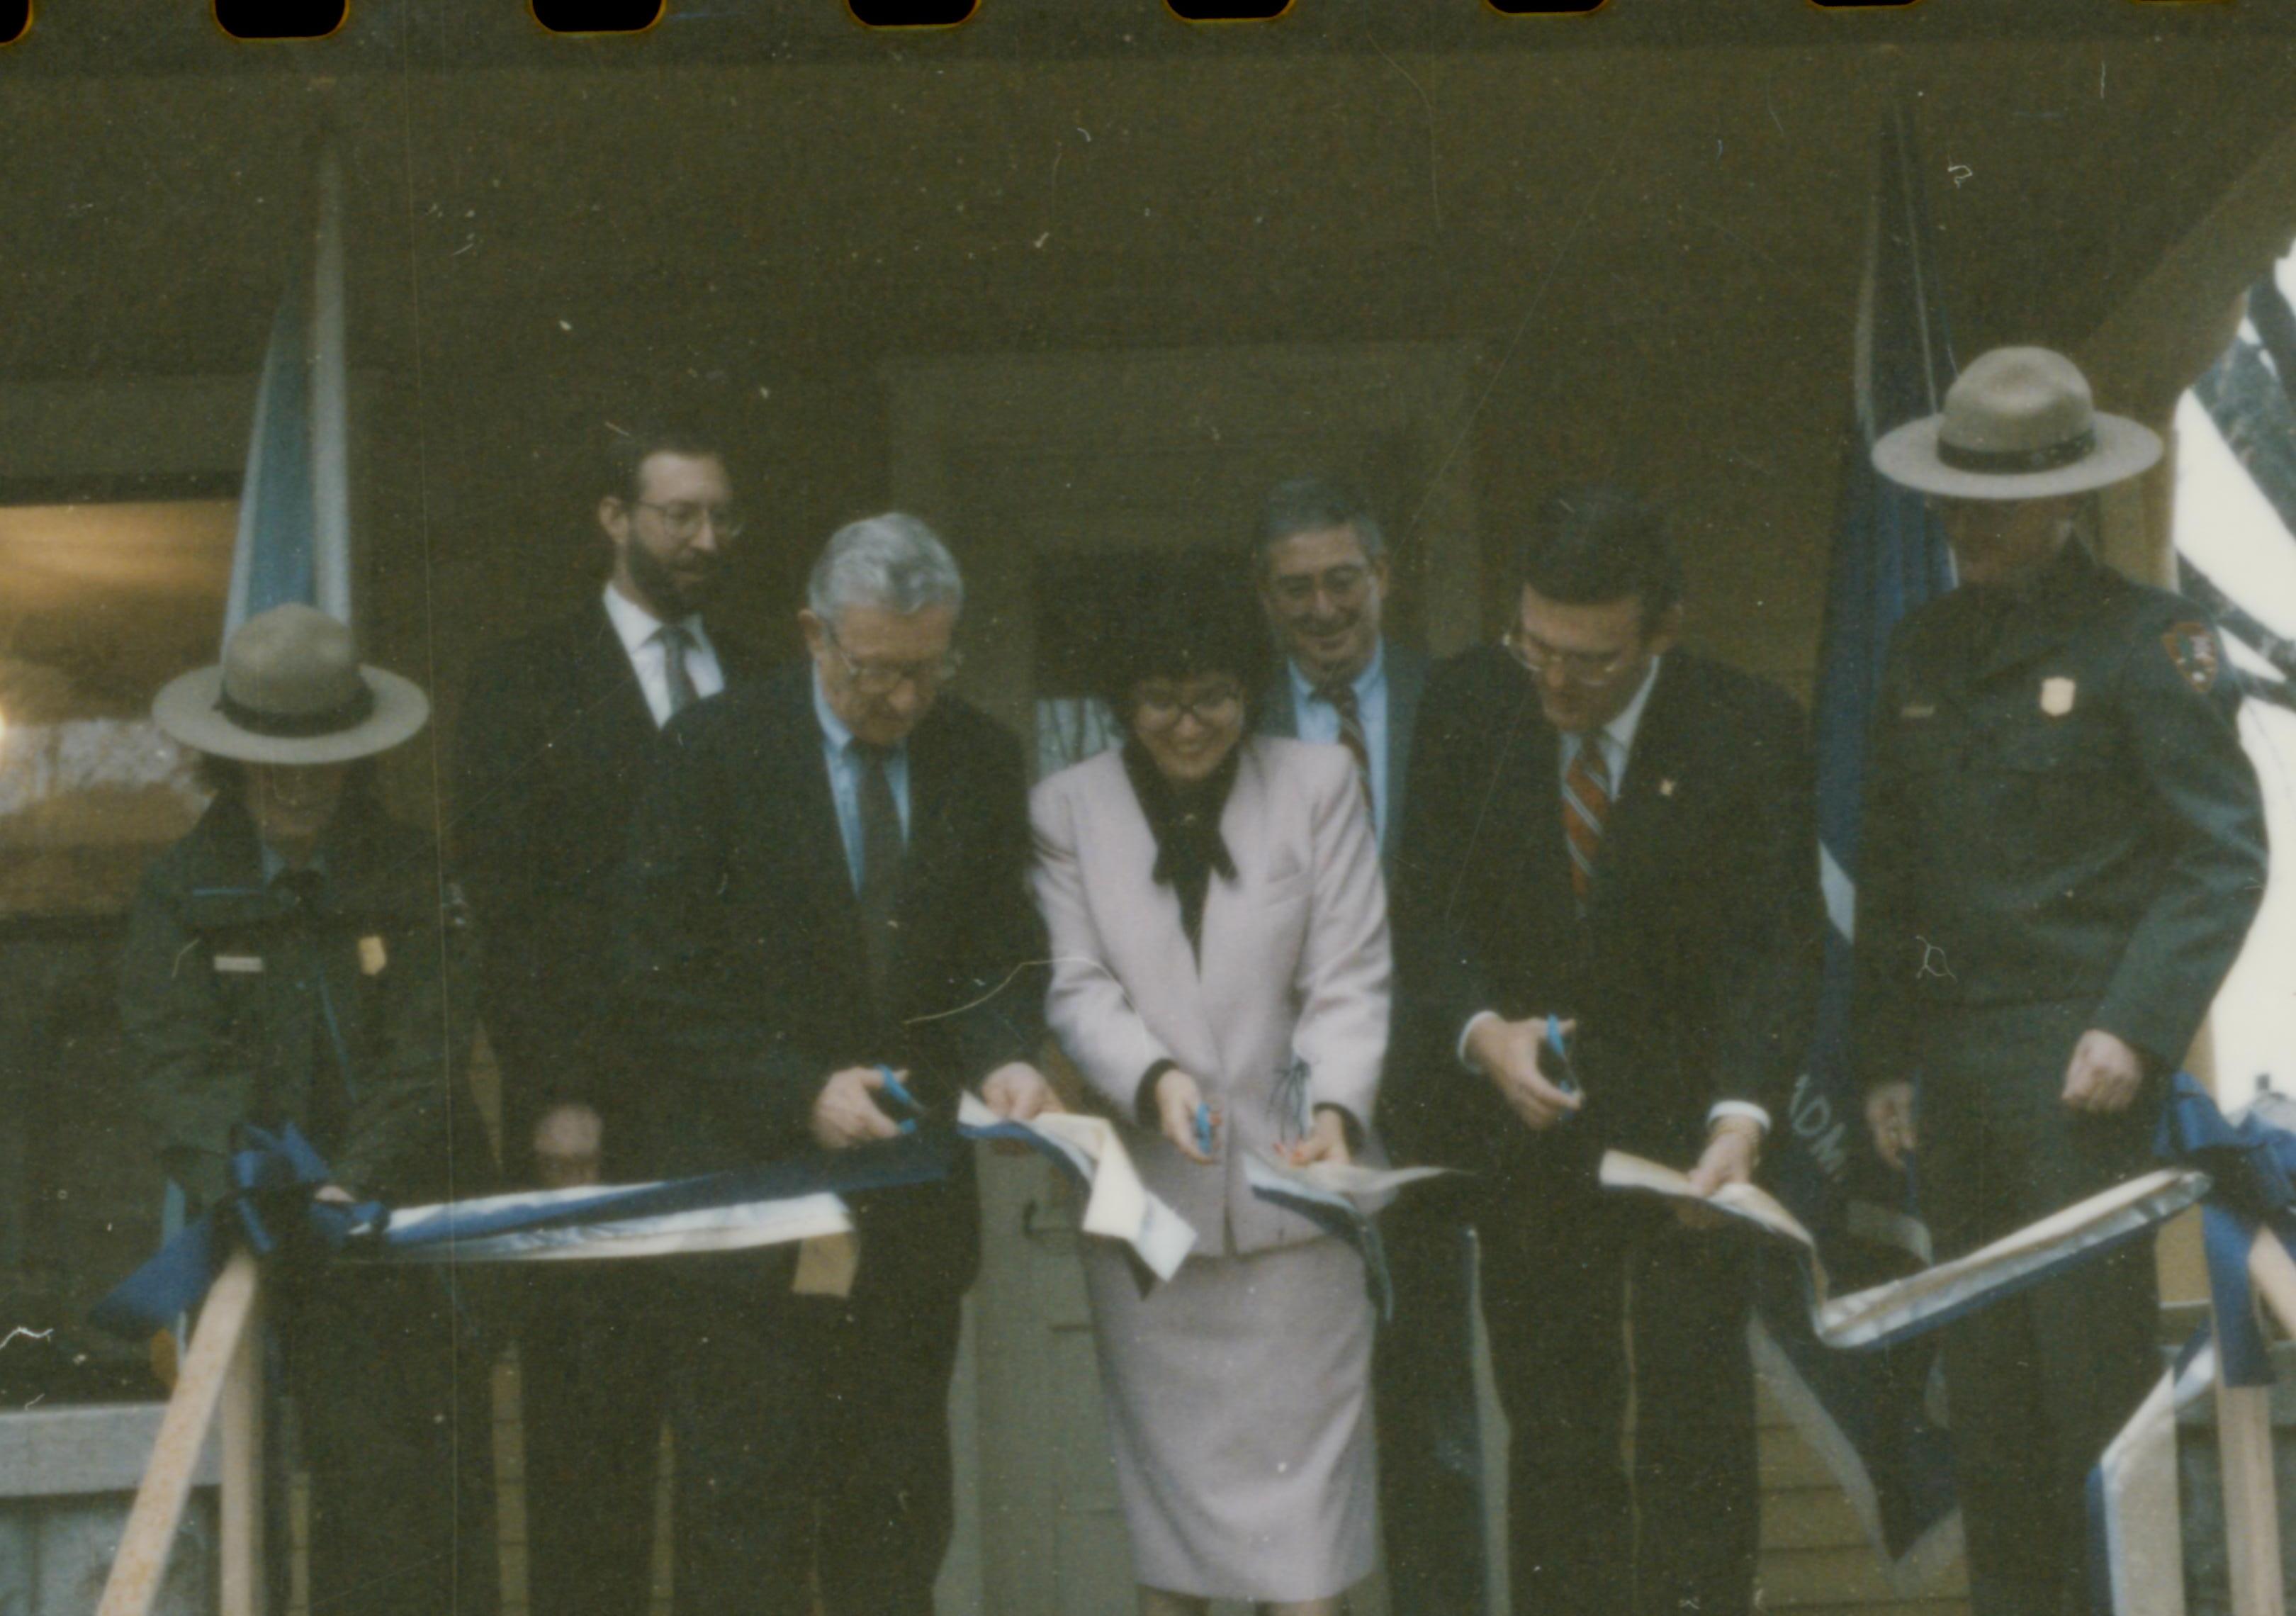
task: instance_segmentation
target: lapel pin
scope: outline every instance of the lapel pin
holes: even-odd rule
[[[1670,777],[1662,777],[1658,784],[1659,794],[1663,798],[1670,798],[1676,793],[1677,781]]]
[[[2053,677],[2042,680],[2039,701],[2040,710],[2046,716],[2058,718],[2067,715],[2073,710],[2076,693],[2076,682],[2070,677]]]
[[[386,969],[387,955],[383,938],[380,935],[367,935],[358,939],[357,950],[362,974],[371,977],[379,975]]]

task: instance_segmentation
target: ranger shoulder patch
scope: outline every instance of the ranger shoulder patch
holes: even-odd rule
[[[2220,665],[2213,633],[2207,623],[2194,619],[2177,622],[2160,637],[2167,653],[2185,682],[2200,693],[2211,692],[2219,676]]]

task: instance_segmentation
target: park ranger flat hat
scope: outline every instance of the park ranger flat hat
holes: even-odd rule
[[[2070,360],[2050,349],[2008,346],[1983,354],[1962,372],[1948,393],[1942,412],[1900,426],[1874,444],[1872,463],[1889,480],[1925,493],[1957,499],[2021,500],[2087,492],[2136,476],[2158,462],[2163,449],[2159,435],[2136,421],[2095,410],[2088,381]]]
[[[173,740],[203,753],[245,762],[297,766],[344,763],[384,751],[417,734],[429,718],[429,701],[420,688],[403,677],[359,662],[350,629],[314,607],[290,603],[250,618],[228,638],[220,664],[184,674],[165,686],[153,702],[153,719]]]

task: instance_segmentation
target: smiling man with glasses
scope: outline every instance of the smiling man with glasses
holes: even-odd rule
[[[1469,1616],[1483,1608],[1486,1556],[1482,1539],[1481,1453],[1472,1358],[1472,1237],[1452,1185],[1428,1185],[1383,1211],[1380,1222],[1397,1300],[1396,1317],[1380,1325],[1374,1357],[1380,1505],[1391,1605],[1397,1616]],[[1384,620],[1391,574],[1382,529],[1370,506],[1352,491],[1317,478],[1296,478],[1275,486],[1264,501],[1252,553],[1260,603],[1284,657],[1259,708],[1262,733],[1340,744],[1353,755],[1385,864],[1392,860],[1405,809],[1406,762],[1429,665],[1424,654],[1388,636]]]
[[[1685,1169],[1706,1192],[1752,1177],[1763,1137],[1801,1057],[1814,998],[1820,918],[1803,720],[1784,693],[1683,648],[1680,568],[1660,512],[1628,493],[1597,487],[1557,495],[1539,511],[1520,548],[1512,621],[1502,644],[1472,651],[1437,671],[1420,718],[1395,883],[1398,968],[1417,1054],[1393,1072],[1382,1123],[1392,1136],[1432,1142],[1436,1159],[1480,1169],[1476,1216],[1493,1367],[1510,1427],[1510,1591],[1522,1616],[1614,1616],[1658,1608],[1743,1616],[1751,1611],[1759,1519],[1753,1381],[1744,1331],[1752,1277],[1745,1243],[1645,1202],[1603,1196],[1595,1177],[1602,1151],[1614,1146]],[[1568,1073],[1541,1058],[1552,1016],[1570,1038]],[[1620,1443],[1630,1384],[1636,1411],[1634,1472],[1627,1473]]]

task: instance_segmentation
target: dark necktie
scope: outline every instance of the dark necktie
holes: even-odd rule
[[[1575,755],[1566,773],[1562,792],[1563,823],[1570,861],[1573,889],[1582,911],[1588,903],[1599,859],[1605,820],[1611,803],[1611,783],[1599,737],[1591,734],[1579,738]]]
[[[686,660],[691,636],[682,625],[669,624],[662,626],[656,636],[662,645],[664,659],[664,675],[668,698],[668,716],[674,718],[698,698]]]
[[[1376,820],[1376,801],[1372,782],[1367,734],[1363,723],[1357,694],[1351,681],[1334,680],[1319,693],[1338,714],[1340,742],[1353,756],[1367,813]]]
[[[886,991],[894,949],[905,848],[899,813],[886,768],[891,749],[856,742],[851,744],[858,772],[858,801],[862,848],[858,898],[873,997],[882,1013],[888,1008]]]

